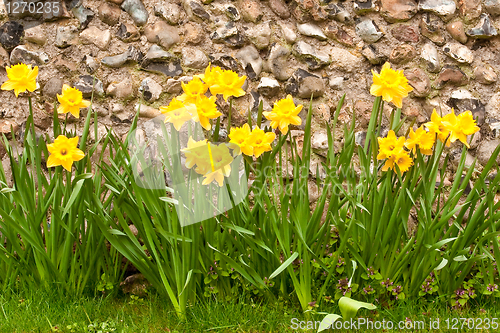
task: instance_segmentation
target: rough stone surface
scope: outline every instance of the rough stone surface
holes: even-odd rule
[[[468,64],[472,63],[474,59],[474,55],[472,51],[470,49],[463,45],[456,43],[449,43],[451,44],[446,44],[443,48],[443,52],[451,58],[455,60],[460,63],[468,63]]]
[[[381,8],[380,12],[386,21],[392,23],[400,21],[406,21],[412,18],[417,12],[417,3],[413,0],[380,0]]]
[[[439,56],[437,48],[432,44],[430,43],[426,43],[422,48],[420,56],[424,63],[424,64],[429,72],[438,72],[441,68]]]
[[[473,38],[490,38],[495,36],[498,34],[496,29],[493,25],[488,15],[489,14],[481,14],[481,17],[479,23],[474,27],[466,32],[467,35]]]
[[[454,21],[456,22],[451,22],[446,25],[446,29],[454,39],[458,41],[463,44],[465,44],[466,43],[468,38],[467,37],[464,30],[464,26],[462,21]]]
[[[450,18],[454,14],[456,10],[456,4],[454,0],[420,0],[418,6],[419,10],[430,12],[442,16],[445,20]]]
[[[431,90],[431,83],[429,78],[427,74],[421,68],[416,68],[410,71],[404,73],[407,78],[409,83],[413,88],[413,94],[418,97],[424,97],[428,96]]]
[[[440,46],[445,43],[445,38],[442,33],[444,29],[442,20],[432,14],[424,13],[420,21],[420,27],[422,35],[426,37],[430,40],[436,44]]]
[[[468,78],[465,73],[455,66],[444,66],[440,72],[438,78],[434,82],[436,89],[441,89],[445,84],[449,83],[453,85],[458,86],[464,85],[468,83]]]
[[[159,97],[163,90],[162,86],[153,79],[151,78],[145,78],[141,83],[139,90],[143,97],[145,101],[156,101]]]
[[[394,38],[400,41],[405,42],[410,42],[415,43],[419,41],[419,31],[418,27],[404,24],[400,24],[395,26],[391,29],[391,33]]]
[[[381,39],[384,34],[380,30],[374,21],[370,19],[362,19],[357,22],[356,27],[356,34],[364,41],[368,43],[374,43]]]
[[[103,50],[107,50],[111,40],[111,34],[109,29],[102,31],[96,27],[93,26],[86,29],[80,33],[80,40],[85,44],[92,44],[96,45],[99,49]]]
[[[169,25],[163,21],[159,21],[153,25],[146,27],[144,33],[148,41],[152,43],[156,43],[162,46],[167,49],[180,42],[180,39],[177,28],[173,27]]]
[[[103,2],[101,6],[98,9],[98,14],[101,21],[108,24],[108,25],[113,26],[118,23],[121,14],[121,10],[117,5],[109,3],[110,2]]]
[[[496,82],[497,80],[497,75],[493,69],[490,65],[479,65],[474,68],[474,75],[476,79],[479,83],[486,84],[492,84]]]
[[[200,50],[195,48],[189,48],[187,47],[182,49],[182,62],[183,66],[190,68],[199,69],[204,69],[208,64],[208,58],[203,51]]]
[[[72,45],[74,45],[78,43],[78,28],[74,26],[62,26],[57,29],[55,44],[57,47],[62,48],[68,47]],[[0,43],[1,41],[1,34],[0,36]]]
[[[495,149],[500,145],[500,140],[498,139],[494,139],[496,140],[492,140],[484,141],[479,145],[477,153],[477,157],[479,162],[484,165],[487,164],[491,157]],[[500,164],[500,155],[499,155],[496,160],[496,164]]]
[[[290,17],[290,11],[286,3],[282,0],[269,0],[269,6],[274,13],[278,16],[283,19],[286,19]]]
[[[306,63],[309,68],[313,70],[318,69],[327,65],[331,62],[329,54],[325,52],[319,50],[315,47],[303,41],[300,41],[293,45],[293,53],[300,59]]]
[[[401,44],[393,49],[390,54],[389,59],[391,63],[398,64],[403,64],[407,63],[411,60],[417,55],[417,51],[416,50],[412,45],[406,44]]]

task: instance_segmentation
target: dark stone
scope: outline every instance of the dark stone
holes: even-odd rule
[[[311,96],[316,97],[323,95],[325,89],[323,80],[319,77],[302,69],[298,68],[292,75],[285,84],[285,92],[293,96],[297,96],[301,98],[311,98]]]
[[[376,8],[376,3],[371,0],[355,0],[353,6],[355,13],[359,15],[362,15],[375,10]]]
[[[121,4],[121,8],[127,12],[129,14],[136,25],[141,26],[145,25],[147,22],[149,15],[141,0],[126,0]]]
[[[120,67],[128,63],[136,63],[142,61],[143,55],[141,51],[132,46],[128,46],[130,47],[123,53],[118,55],[105,57],[100,61],[105,65],[111,67]]]
[[[183,70],[181,66],[180,60],[176,59],[176,60],[166,63],[168,62],[153,62],[142,68],[144,69],[144,70],[155,73],[162,74],[172,77],[174,77],[182,75],[183,71]]]
[[[231,21],[226,24],[215,31],[210,37],[212,39],[216,42],[222,42],[232,47],[241,47],[245,44],[245,40],[239,30],[235,25],[234,22]]]
[[[82,30],[86,28],[93,18],[95,13],[91,10],[82,6],[77,6],[71,10],[73,14],[78,20],[80,23],[79,29]]]
[[[148,51],[146,55],[142,60],[142,62],[141,66],[144,67],[148,65],[153,62],[168,62],[177,58],[174,55],[169,52],[165,51],[159,46],[155,44],[153,44]]]
[[[480,20],[477,26],[467,31],[466,34],[471,37],[476,38],[490,38],[495,36],[498,34],[497,31],[493,25],[492,25],[488,14],[482,13],[484,14],[481,14]]]
[[[225,12],[227,17],[234,21],[238,21],[240,19],[240,15],[236,7],[229,5],[230,6],[226,7],[226,12]]]
[[[388,59],[387,55],[383,54],[377,49],[375,45],[371,44],[366,44],[363,48],[361,53],[371,64],[376,65],[384,63]]]
[[[342,23],[352,23],[353,21],[349,13],[342,4],[336,3],[338,4],[332,3],[330,3],[325,9],[328,19],[332,19]]]
[[[117,38],[125,42],[129,42],[136,41],[140,39],[140,34],[136,27],[134,25],[121,23],[118,30],[116,34]]]
[[[455,98],[451,97],[447,102],[448,105],[456,110],[456,114],[459,114],[465,111],[469,110],[472,112],[473,116],[477,121],[478,126],[484,125],[485,121],[485,115],[486,113],[485,106],[479,99],[471,98]]]
[[[195,1],[191,1],[190,0],[189,5],[193,14],[203,20],[208,20],[211,18],[210,17],[209,13],[205,11],[205,10],[201,4]]]
[[[21,43],[21,39],[24,34],[24,29],[22,25],[17,22],[13,21],[9,21],[4,24],[0,27],[0,43],[7,51],[11,51],[14,48]]]
[[[442,33],[444,29],[442,20],[437,17],[433,15],[428,13],[423,13],[420,23],[421,34],[429,39],[436,44],[440,46],[444,45],[445,39]]]
[[[83,76],[79,76],[79,80],[75,83],[74,83],[73,87],[81,91],[83,96],[84,97],[88,98],[92,96],[92,92],[94,91],[96,95],[103,96],[104,94],[103,84],[102,81],[97,78],[96,77],[94,82],[94,77],[90,75],[81,75]]]
[[[212,66],[218,66],[222,68],[222,69],[231,70],[239,73],[243,70],[239,63],[232,57],[228,55],[224,54],[212,54],[214,55],[209,55],[210,63],[211,61]]]

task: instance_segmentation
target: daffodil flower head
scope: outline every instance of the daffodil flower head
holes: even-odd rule
[[[198,141],[196,141],[191,137],[189,137],[187,147],[180,150],[185,154],[186,158],[185,166],[190,169],[197,164],[198,159],[205,158],[204,155],[208,156],[207,141],[206,139]]]
[[[204,174],[205,179],[203,180],[202,185],[207,185],[216,180],[219,186],[223,187],[224,178],[229,176],[231,172],[231,164],[233,161],[233,157],[232,157],[226,144],[215,145],[211,143],[207,143],[208,159],[198,160],[199,166],[202,170],[203,169],[208,171]]]
[[[200,96],[205,94],[208,89],[208,85],[201,81],[199,77],[195,77],[187,83],[181,82],[182,88],[184,92],[180,97],[176,97],[181,101],[187,104],[190,103],[195,103],[196,99]]]
[[[383,167],[382,166],[382,171],[387,171],[390,169],[394,169],[396,164],[397,165],[401,172],[402,173],[403,173],[409,170],[409,168],[413,165],[413,161],[409,155],[404,149],[400,148],[391,155],[386,161]]]
[[[419,127],[416,131],[413,131],[413,128],[410,128],[409,138],[405,142],[404,146],[415,153],[416,152],[417,146],[422,154],[428,155],[432,155],[432,148],[434,144],[435,140],[435,136],[432,132],[427,132],[423,127]]]
[[[370,89],[370,93],[375,96],[382,96],[382,99],[387,102],[393,102],[398,108],[402,108],[402,99],[408,95],[413,89],[408,83],[407,79],[404,75],[402,70],[397,71],[390,68],[390,65],[387,61],[383,66],[380,73],[378,74],[372,70],[373,78],[373,83]]]
[[[71,113],[74,117],[79,118],[80,109],[88,107],[90,105],[90,101],[84,100],[83,96],[81,91],[75,88],[73,88],[66,84],[64,84],[62,88],[62,95],[57,94],[57,97],[60,104],[56,111],[60,114]]]
[[[195,120],[200,122],[201,126],[206,130],[210,130],[211,126],[210,119],[215,119],[222,115],[222,113],[218,111],[216,103],[216,96],[207,97],[204,95],[198,97],[195,101],[194,106],[196,110],[195,115]]]
[[[443,119],[443,124],[450,132],[450,137],[449,141],[454,142],[457,140],[459,140],[469,148],[471,148],[467,141],[467,135],[471,135],[475,133],[480,130],[478,126],[477,127],[475,121],[473,118],[471,111],[466,111],[456,116],[453,108],[452,111],[449,115],[448,114],[446,119]]]
[[[276,134],[272,132],[264,132],[261,128],[255,127],[251,133],[250,142],[253,148],[253,155],[257,158],[265,152],[272,150],[271,143],[276,139]]]
[[[19,64],[8,67],[7,65],[6,69],[8,80],[2,84],[1,89],[4,90],[14,90],[16,97],[22,92],[28,91],[32,92],[37,89],[36,79],[38,75],[38,67],[36,66],[32,69],[31,65],[22,64]]]
[[[222,94],[225,101],[231,96],[238,97],[245,95],[245,92],[242,87],[246,79],[246,76],[239,77],[238,74],[233,71],[229,70],[222,70],[217,73],[215,82],[210,86],[210,90],[213,95]]]
[[[192,119],[193,117],[189,111],[190,107],[188,107],[182,102],[176,98],[173,98],[171,102],[170,102],[168,106],[161,106],[159,109],[161,113],[165,115],[165,123],[169,122],[173,124],[176,130],[179,131],[184,123]]]
[[[73,162],[78,161],[84,158],[84,152],[77,148],[77,146],[79,139],[78,137],[68,138],[63,135],[59,135],[52,144],[48,144],[47,147],[48,150],[51,155],[47,158],[47,167],[53,167],[61,165],[70,172]]]
[[[263,112],[263,115],[269,120],[271,120],[271,127],[274,129],[279,128],[282,134],[287,134],[289,125],[300,125],[302,121],[298,114],[302,111],[303,105],[296,106],[291,95],[287,95],[287,97],[276,102],[275,103],[271,112]]]
[[[400,137],[398,138],[393,130],[390,130],[386,138],[378,138],[379,148],[379,153],[377,157],[380,160],[389,158],[404,147],[405,141],[405,137]]]
[[[436,109],[434,109],[431,115],[431,121],[424,124],[425,127],[432,133],[436,135],[441,142],[445,143],[446,140],[446,146],[450,146],[450,141],[451,140],[447,139],[450,133],[450,121],[453,121],[454,114],[449,114],[442,117],[437,114]]]
[[[230,140],[229,142],[235,144],[235,150],[238,155],[242,153],[249,156],[253,156],[253,148],[251,138],[251,130],[249,125],[246,122],[242,127],[231,128],[229,136]]]
[[[210,87],[214,86],[218,81],[219,76],[222,72],[221,68],[217,66],[212,68],[210,62],[209,64],[205,70],[204,74],[200,74],[193,76],[200,78],[206,84]]]

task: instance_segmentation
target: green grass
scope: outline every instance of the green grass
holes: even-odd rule
[[[187,306],[186,321],[180,321],[173,308],[167,301],[153,295],[140,299],[132,299],[128,296],[91,298],[84,297],[76,298],[62,298],[55,293],[51,294],[39,291],[23,295],[17,294],[0,296],[0,332],[100,332],[95,327],[99,327],[103,332],[291,332],[292,319],[296,318],[300,321],[320,321],[323,316],[319,315],[307,317],[300,310],[300,305],[285,305],[279,302],[257,304],[249,302],[198,302],[195,306]],[[434,301],[400,302],[395,306],[377,304],[378,308],[374,311],[360,310],[357,317],[367,317],[375,321],[391,321],[395,323],[408,319],[424,322],[427,332],[430,320],[440,319],[440,329],[432,332],[447,332],[456,330],[447,329],[446,319],[450,317],[450,327],[454,318],[489,318],[500,317],[500,307],[498,302],[474,300],[471,308],[461,311],[451,311],[446,304],[437,299]],[[331,313],[339,313],[337,308],[332,306]],[[400,330],[388,330],[388,332],[397,332]],[[310,333],[317,330],[305,330]],[[363,332],[368,330],[357,330]]]

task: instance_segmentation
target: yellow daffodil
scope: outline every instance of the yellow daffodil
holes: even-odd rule
[[[200,80],[201,79],[196,77],[187,83],[181,82],[182,88],[184,93],[180,96],[176,98],[186,104],[191,103],[195,103],[198,97],[203,95],[208,91],[208,86]]]
[[[413,165],[413,161],[409,155],[404,149],[400,148],[392,154],[390,158],[387,159],[382,169],[382,171],[386,171],[390,169],[394,169],[394,165],[397,165],[402,173],[403,173],[409,170],[409,168]]]
[[[18,64],[10,67],[6,67],[7,77],[8,75],[8,80],[2,84],[1,89],[4,90],[13,90],[17,98],[19,93],[27,91],[33,92],[37,87],[36,80],[38,73],[38,67],[36,66],[32,69],[31,65],[22,64]]]
[[[74,117],[79,118],[80,108],[85,108],[90,105],[90,101],[83,100],[82,92],[75,88],[73,88],[66,84],[64,84],[62,90],[62,95],[57,94],[58,102],[59,100],[60,105],[57,109],[58,114],[64,114],[70,112]]]
[[[408,95],[413,89],[409,84],[402,70],[397,71],[390,68],[390,65],[387,61],[382,68],[380,74],[375,73],[372,69],[373,77],[373,83],[370,90],[370,93],[375,96],[382,96],[382,99],[387,102],[393,102],[398,108],[402,108],[402,99]]]
[[[165,114],[165,123],[169,122],[173,124],[176,130],[179,131],[184,123],[192,119],[193,117],[189,110],[194,108],[184,105],[184,103],[180,101],[175,97],[169,104],[168,106],[161,106],[159,109],[162,114]]]
[[[449,114],[447,119],[443,120],[443,124],[446,128],[450,130],[450,141],[453,143],[458,139],[469,148],[471,147],[467,142],[467,135],[472,135],[480,130],[478,126],[477,127],[475,121],[473,118],[471,111],[466,111],[456,116],[452,108],[452,113]]]
[[[405,142],[405,138],[401,137],[397,138],[394,131],[390,130],[386,138],[378,138],[379,148],[379,153],[377,157],[380,160],[389,158],[404,147]]]
[[[53,167],[61,165],[70,172],[73,162],[78,161],[84,158],[84,152],[77,148],[77,146],[79,139],[78,137],[68,138],[64,135],[60,135],[53,141],[55,142],[46,146],[51,155],[49,157],[47,161],[47,167]]]
[[[197,98],[194,105],[196,109],[195,120],[200,122],[201,126],[206,130],[210,130],[211,126],[210,119],[216,119],[223,114],[217,110],[217,106],[215,102],[216,98],[215,96],[207,97],[203,95]]]
[[[409,137],[404,143],[405,147],[415,153],[418,145],[418,147],[421,153],[425,155],[432,155],[432,148],[434,144],[435,140],[435,136],[433,133],[425,131],[424,127],[419,127],[415,132],[411,127]]]
[[[304,105],[295,106],[293,99],[291,95],[287,95],[287,97],[276,102],[275,103],[271,112],[263,112],[263,115],[269,120],[271,120],[271,127],[274,129],[279,128],[282,134],[286,135],[288,131],[288,127],[290,124],[299,126],[301,123],[301,119],[298,115],[301,111]]]
[[[253,156],[253,149],[251,137],[251,130],[249,125],[246,122],[242,127],[232,128],[229,135],[230,141],[228,141],[236,146],[235,150],[238,155],[242,153],[249,156]]]
[[[276,134],[272,132],[265,132],[257,127],[252,130],[250,141],[252,145],[253,149],[253,155],[257,158],[265,152],[272,150],[271,143],[276,139]]]
[[[450,133],[450,129],[446,125],[447,121],[450,120],[450,114],[442,117],[437,114],[436,109],[434,109],[431,117],[431,121],[424,124],[424,126],[428,129],[430,133],[436,134],[439,140],[444,143]],[[450,140],[447,140],[446,145],[449,146],[450,144]]]
[[[186,159],[185,166],[189,169],[193,168],[196,165],[198,165],[198,168],[194,170],[198,173],[203,175],[210,171],[210,168],[203,169],[199,167],[200,164],[206,165],[199,161],[205,161],[209,158],[209,154],[207,146],[207,140],[196,141],[191,137],[188,138],[187,148],[186,148],[180,150],[185,154]]]
[[[202,185],[207,185],[216,180],[219,186],[222,187],[223,185],[224,177],[228,177],[231,172],[231,163],[233,162],[233,158],[229,152],[229,150],[226,144],[215,145],[211,143],[208,145],[209,157],[209,161],[204,161],[210,166],[210,172],[209,172],[203,176],[207,177],[203,180]]]
[[[211,68],[211,64],[209,64],[205,70],[204,74],[195,75],[194,77],[198,77],[210,87],[214,86],[218,81],[218,76],[222,73],[222,69],[219,67],[215,67]],[[215,95],[212,91],[210,92]]]
[[[215,83],[210,86],[210,90],[213,95],[222,94],[225,101],[231,96],[238,97],[245,95],[245,91],[241,88],[246,80],[246,76],[238,77],[238,74],[230,70],[221,70],[216,76]]]

